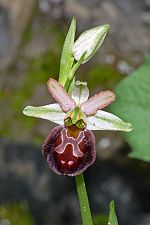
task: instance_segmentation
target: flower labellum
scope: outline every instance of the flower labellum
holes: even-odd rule
[[[52,130],[45,142],[43,146],[43,154],[48,163],[49,167],[57,174],[62,174],[70,176],[75,176],[81,173],[94,162],[96,157],[95,146],[95,140],[92,132],[88,130],[84,129],[80,129],[75,126],[77,125],[73,125],[69,127],[58,126]]]
[[[114,130],[127,131],[127,132],[132,130],[131,124],[125,122],[116,116],[110,113],[100,110],[115,100],[115,94],[111,91],[103,91],[92,97],[88,99],[89,95],[89,91],[87,87],[87,83],[85,82],[76,81],[74,89],[70,97],[61,84],[54,79],[50,78],[48,81],[48,88],[51,94],[57,103],[47,105],[38,107],[28,106],[24,109],[23,113],[28,116],[32,116],[49,120],[60,125],[54,128],[50,133],[43,145],[42,152],[49,166],[56,174],[63,175],[74,176],[78,175],[84,171],[90,166],[92,165],[96,158],[95,141],[93,133],[89,130]]]

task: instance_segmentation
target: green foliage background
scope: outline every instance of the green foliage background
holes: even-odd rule
[[[125,79],[120,82],[116,87],[115,90],[117,97],[117,101],[112,105],[111,110],[113,113],[119,116],[126,121],[130,122],[133,126],[133,131],[124,135],[127,141],[133,149],[129,155],[129,156],[135,158],[147,161],[150,161],[150,58],[147,58],[144,64],[142,65],[135,71]]]

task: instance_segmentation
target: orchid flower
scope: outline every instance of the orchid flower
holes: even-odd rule
[[[115,95],[112,91],[106,90],[99,93],[89,98],[89,91],[86,82],[75,81],[75,86],[72,92],[71,96],[67,93],[62,85],[57,81],[51,78],[47,82],[49,91],[57,103],[36,107],[32,106],[28,106],[24,109],[23,113],[28,116],[31,116],[45,119],[55,123],[59,125],[52,130],[45,141],[43,145],[42,151],[43,155],[47,161],[49,166],[56,174],[62,175],[74,176],[78,175],[87,169],[94,162],[96,157],[95,142],[94,136],[91,130],[105,130],[132,131],[132,127],[131,124],[125,122],[116,116],[110,113],[100,110],[107,106],[115,100]]]

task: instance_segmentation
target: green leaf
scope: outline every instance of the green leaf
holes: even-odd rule
[[[66,114],[65,114],[57,103],[52,104],[43,106],[36,107],[32,106],[27,106],[23,111],[24,115],[34,117],[45,119],[60,125],[63,125],[64,123],[64,119]]]
[[[102,44],[109,30],[110,26],[107,24],[105,25],[96,27],[88,30],[82,33],[79,37],[75,42],[73,46],[73,52],[74,56],[77,61],[80,59],[84,52],[86,52],[84,59],[82,63],[84,63],[88,61],[95,53],[100,47]]]
[[[110,113],[100,110],[98,110],[96,114],[92,116],[88,116],[87,119],[87,129],[92,130],[109,130],[120,131],[124,131],[128,132],[132,130],[132,125],[129,123],[127,123],[122,120],[118,117]]]
[[[126,120],[131,122],[133,126],[133,131],[130,133],[125,135],[126,139],[132,148],[132,152],[128,155],[131,157],[136,158],[147,161],[150,161],[150,104],[150,58],[148,58],[143,65],[138,68],[138,69],[125,79],[118,84],[115,92],[118,100],[111,106],[111,111]]]
[[[81,103],[86,101],[88,99],[89,95],[89,90],[87,86],[87,82],[83,82],[77,81],[75,82],[75,86],[72,93],[72,96],[71,96],[74,101],[76,102],[76,104],[80,106]]]
[[[76,20],[74,16],[73,18],[70,27],[65,40],[62,52],[60,64],[60,65],[59,82],[64,86],[69,76],[70,71],[72,67],[74,61],[73,52],[72,54],[72,49],[74,42],[76,27]]]
[[[114,201],[111,201],[110,204],[109,212],[108,225],[118,225],[118,222],[115,211],[115,206]]]

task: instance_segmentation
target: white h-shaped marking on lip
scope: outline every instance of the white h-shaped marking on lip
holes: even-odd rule
[[[60,145],[55,148],[55,151],[60,154],[62,154],[65,150],[66,146],[69,144],[71,144],[73,149],[73,155],[76,157],[83,157],[84,155],[80,150],[79,145],[85,136],[84,135],[83,131],[81,131],[77,138],[78,139],[72,138],[74,137],[70,137],[67,135],[67,131],[65,127],[61,132],[61,139],[62,141]]]

